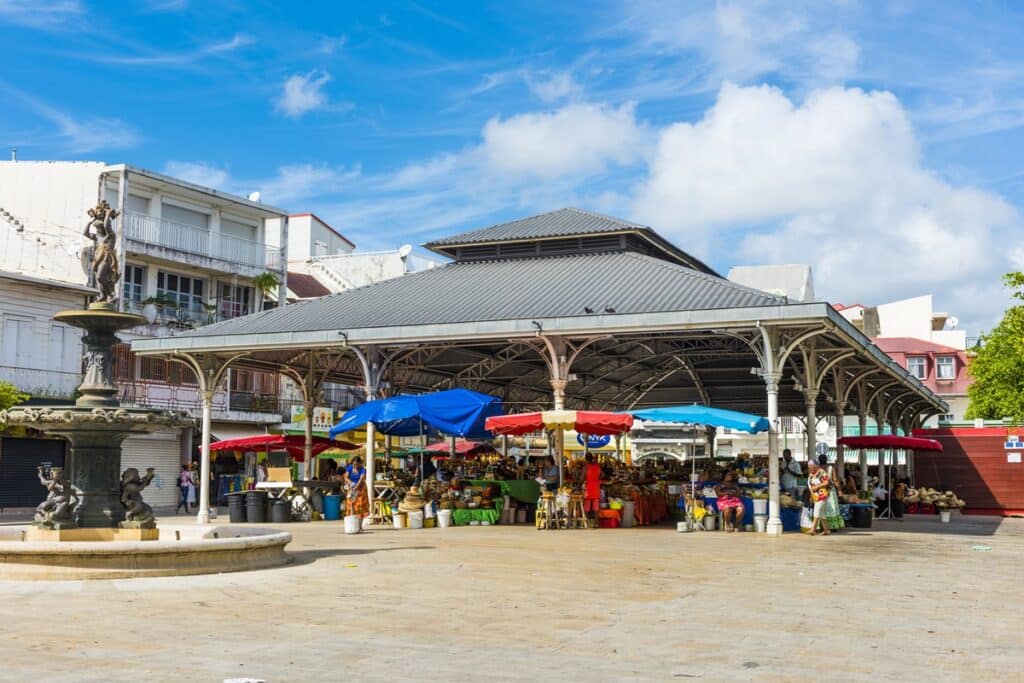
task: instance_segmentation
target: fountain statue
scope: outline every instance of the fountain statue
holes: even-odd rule
[[[36,508],[34,520],[37,526],[50,529],[58,529],[68,526],[74,526],[72,512],[78,501],[78,497],[73,487],[64,474],[62,468],[55,467],[50,469],[48,476],[44,476],[46,469],[41,465],[37,470],[37,475],[41,484],[47,488],[47,498]]]
[[[155,519],[152,508],[143,501],[141,491],[150,484],[155,475],[154,468],[147,468],[145,476],[140,477],[137,468],[129,468],[122,474],[121,483],[121,502],[125,509],[125,521],[120,524],[124,527],[133,526],[139,528],[156,528]]]
[[[48,499],[37,508],[37,526],[52,529],[62,529],[72,526],[91,528],[117,528],[127,518],[131,527],[136,528],[152,520],[152,510],[142,501],[141,492],[152,478],[149,474],[140,478],[136,469],[127,470],[121,477],[121,443],[131,435],[194,425],[194,419],[184,412],[120,407],[113,375],[113,348],[120,340],[115,333],[146,323],[142,316],[120,312],[116,306],[120,271],[116,254],[114,220],[118,213],[102,200],[89,214],[90,218],[85,234],[97,244],[91,253],[90,280],[99,291],[99,298],[83,310],[61,311],[54,316],[55,320],[84,330],[83,380],[78,389],[80,395],[73,406],[37,407],[16,407],[0,413],[0,424],[18,425],[65,438],[70,444],[63,471],[54,468],[48,480],[42,480],[48,491]]]

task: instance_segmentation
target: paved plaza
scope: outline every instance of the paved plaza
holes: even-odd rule
[[[527,527],[383,530],[346,537],[339,523],[292,524],[294,565],[275,570],[194,577],[80,582],[0,583],[0,642],[4,643],[0,681],[213,681],[249,677],[270,681],[407,680],[838,680],[855,681],[906,680],[903,671],[930,680],[1009,681],[1024,667],[1024,616],[1019,592],[1024,570],[1024,520],[958,517],[951,526],[922,518],[876,523],[876,529],[822,538],[712,533],[679,534],[670,528],[539,532]]]

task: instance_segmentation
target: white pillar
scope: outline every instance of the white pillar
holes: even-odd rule
[[[836,412],[835,416],[836,424],[836,471],[841,483],[845,478],[845,448],[839,440],[844,436],[845,404],[840,401],[836,405]]]
[[[564,429],[559,428],[555,432],[555,449],[559,472],[559,486],[564,486]],[[553,390],[553,405],[555,410],[560,410],[564,409],[564,397],[567,381],[559,378],[552,378],[551,383]]]
[[[861,473],[861,490],[871,491],[868,485],[868,468],[865,448],[859,451],[859,461]],[[867,413],[862,411],[858,414],[859,426],[859,432],[860,436],[867,436]]]
[[[816,445],[816,427],[817,423],[816,406],[817,392],[812,393],[808,390],[805,396],[806,426],[805,430],[806,452],[808,462],[817,460]]]
[[[210,520],[209,511],[210,489],[210,446],[213,390],[208,390],[201,391],[202,407],[200,470],[201,468],[199,487],[199,505],[197,519],[197,524],[208,524]]]
[[[313,456],[313,415],[312,417],[313,403],[310,399],[303,402],[305,416],[304,425],[304,454],[303,479],[308,481],[313,478],[311,474],[313,470],[312,460]]]
[[[780,512],[780,477],[778,433],[778,377],[770,377],[766,379],[767,402],[767,418],[770,424],[769,439],[769,516],[766,528],[766,533],[771,536],[781,535],[783,531]]]

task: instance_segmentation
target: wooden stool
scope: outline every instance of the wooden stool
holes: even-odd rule
[[[389,511],[390,506],[387,502],[379,499],[375,499],[373,505],[371,517],[371,522],[376,523],[385,524],[391,519],[391,515]]]
[[[540,499],[535,514],[535,523],[536,529],[550,529],[557,528],[558,524],[558,516],[555,503],[555,495],[549,492],[545,492]]]
[[[590,524],[586,514],[582,495],[571,495],[568,511],[567,528],[589,528]]]

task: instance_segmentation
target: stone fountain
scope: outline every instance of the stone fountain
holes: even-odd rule
[[[55,468],[46,479],[40,472],[41,482],[47,487],[48,497],[37,509],[35,528],[31,534],[40,540],[107,540],[118,537],[139,540],[156,539],[158,535],[151,509],[142,501],[141,492],[153,477],[151,472],[141,477],[133,468],[120,473],[122,443],[128,436],[195,424],[194,419],[184,412],[124,408],[120,406],[113,377],[113,347],[120,341],[116,332],[146,323],[145,317],[116,311],[115,303],[120,273],[116,255],[113,221],[117,214],[106,202],[100,202],[96,208],[89,211],[90,219],[84,234],[95,242],[89,269],[90,282],[100,291],[99,299],[83,310],[61,311],[54,316],[55,320],[84,330],[83,379],[75,405],[64,407],[22,407],[0,412],[0,424],[23,426],[66,439],[69,445],[64,471]],[[111,530],[106,533],[88,530]]]
[[[113,221],[117,214],[105,201],[90,211],[85,235],[95,242],[90,261],[89,280],[100,291],[99,299],[84,310],[60,311],[54,319],[84,330],[84,377],[74,406],[37,408],[23,407],[0,412],[0,424],[18,425],[65,438],[69,443],[65,468],[39,472],[40,483],[47,488],[47,499],[37,507],[35,524],[28,529],[0,526],[0,579],[37,580],[100,579],[214,573],[270,568],[289,563],[292,559],[283,549],[292,540],[289,533],[258,527],[166,524],[172,538],[161,538],[152,509],[143,501],[142,492],[153,477],[152,469],[142,476],[134,467],[119,473],[122,442],[130,435],[192,425],[195,421],[185,412],[121,408],[113,378],[113,347],[118,341],[117,332],[142,324],[143,317],[117,312],[115,304],[120,275],[115,248]]]

